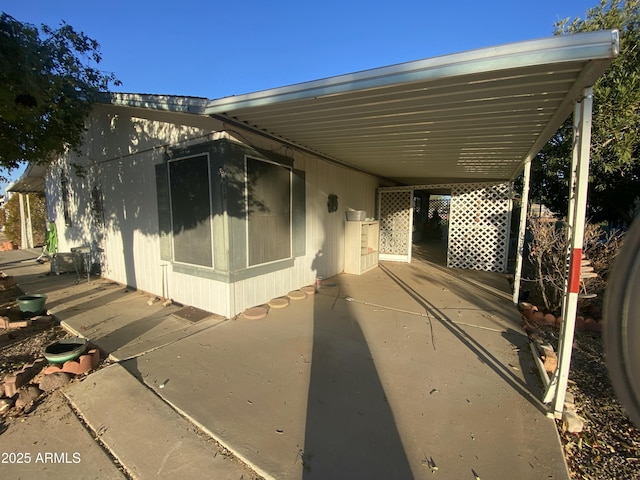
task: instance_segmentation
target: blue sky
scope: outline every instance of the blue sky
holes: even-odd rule
[[[0,9],[20,21],[38,25],[58,26],[62,20],[99,42],[103,60],[98,67],[115,74],[122,84],[116,91],[197,96],[213,99],[271,88],[429,57],[552,35],[554,23],[567,17],[584,17],[588,9],[596,5],[599,0],[507,0],[411,1],[397,0],[393,2],[350,0],[299,1],[263,0],[232,1],[176,0],[90,2],[86,0],[3,0]]]

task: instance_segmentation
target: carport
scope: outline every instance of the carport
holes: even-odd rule
[[[519,229],[513,300],[518,302],[531,161],[565,120],[574,113],[574,148],[567,217],[570,232],[567,276],[558,370],[549,381],[544,399],[557,415],[562,411],[568,376],[580,277],[580,266],[587,191],[592,100],[592,86],[619,52],[618,32],[614,30],[562,36],[511,44],[411,62],[289,86],[210,101],[204,112],[221,120],[230,128],[240,127],[319,155],[326,159],[386,178],[396,192],[410,192],[400,196],[399,206],[388,209],[395,215],[387,230],[395,245],[402,245],[397,256],[410,260],[411,211],[411,191],[419,186],[464,187],[476,197],[460,204],[458,213],[483,204],[487,191],[499,191],[498,210],[468,216],[457,241],[468,244],[467,252],[505,239],[497,231],[504,227],[490,221],[497,215],[510,221],[513,180],[524,174],[524,187]],[[380,211],[386,210],[381,196]]]

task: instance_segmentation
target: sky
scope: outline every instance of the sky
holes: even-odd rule
[[[102,59],[99,69],[113,73],[123,84],[112,90],[121,92],[193,96],[213,99],[236,95],[457,52],[550,36],[557,21],[570,17],[584,18],[588,9],[595,6],[600,0],[437,0],[396,1],[360,0],[300,0],[296,2],[289,0],[169,0],[139,1],[135,0],[99,2],[68,0],[0,0],[0,10],[20,21],[39,26],[43,23],[55,28],[63,21],[99,42]]]

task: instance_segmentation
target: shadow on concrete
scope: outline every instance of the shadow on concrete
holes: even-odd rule
[[[399,277],[382,264],[378,267],[419,304],[429,316],[430,321],[436,321],[444,327],[456,338],[477,356],[481,361],[487,365],[503,380],[524,398],[542,413],[547,414],[544,405],[535,397],[539,388],[533,380],[525,382],[500,361],[488,350],[471,336],[442,311]],[[523,351],[526,346],[526,336],[510,329],[502,335],[517,348]],[[528,371],[524,369],[525,376],[530,375]],[[521,359],[526,358],[521,355]]]
[[[324,295],[316,295],[314,306],[313,348],[307,409],[303,462],[303,479],[351,479],[355,478],[378,479],[407,479],[413,477],[394,418],[365,337],[356,316],[351,312],[347,302],[335,302],[339,295],[335,299]]]

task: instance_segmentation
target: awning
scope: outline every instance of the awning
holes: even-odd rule
[[[29,164],[20,178],[11,186],[6,190],[11,192],[26,193],[39,193],[44,194],[44,177],[46,166],[33,164]]]
[[[207,114],[277,138],[362,170],[408,184],[460,181],[511,180],[520,173],[524,164],[534,157],[572,111],[574,103],[604,71],[619,51],[618,31],[608,30],[528,41],[422,60],[211,101],[203,111]]]

